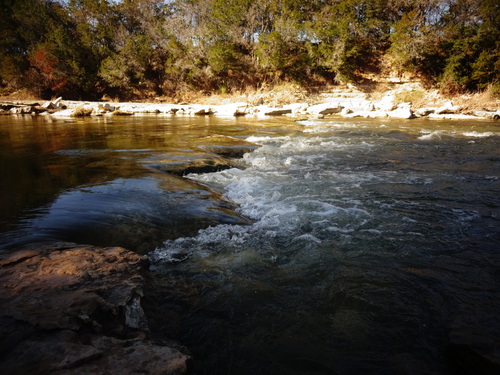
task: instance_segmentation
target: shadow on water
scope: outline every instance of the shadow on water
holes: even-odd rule
[[[201,185],[178,177],[160,173],[144,176],[140,178],[116,179],[105,183],[69,189],[60,194],[54,202],[41,209],[37,209],[32,218],[25,218],[21,229],[11,234],[19,239],[12,242],[9,246],[18,246],[22,244],[43,241],[67,241],[102,246],[121,246],[143,254],[161,245],[164,240],[177,238],[182,235],[194,236],[199,229],[223,223],[232,224],[246,224],[250,222],[235,212],[235,205]]]

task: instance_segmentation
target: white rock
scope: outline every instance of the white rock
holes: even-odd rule
[[[285,105],[284,108],[287,109],[291,109],[292,111],[292,115],[296,115],[305,114],[309,111],[308,110],[309,107],[307,103],[292,103],[294,104]]]
[[[43,108],[48,109],[56,109],[57,107],[53,102],[49,101],[50,102],[46,102],[40,106]]]
[[[460,106],[456,105],[451,101],[448,102],[443,105],[443,106],[438,108],[435,112],[437,114],[453,114],[457,113],[460,109]]]
[[[56,117],[78,117],[89,116],[94,113],[99,113],[97,109],[89,105],[82,105],[75,108],[71,108],[53,113],[51,116]]]
[[[354,112],[366,112],[375,110],[375,106],[374,106],[373,102],[366,100],[355,100],[353,101],[349,100],[341,103],[344,108],[348,108],[350,109]]]
[[[388,112],[384,110],[374,110],[376,111],[363,112],[365,113],[365,117],[370,118],[383,118],[388,117]]]
[[[420,108],[415,111],[415,115],[423,117],[428,116],[431,114],[435,113],[436,108]]]
[[[498,111],[494,112],[488,111],[472,111],[473,115],[479,117],[489,119],[493,119],[497,120],[500,119],[500,112]]]
[[[195,104],[191,105],[183,104],[177,106],[178,108],[177,114],[192,115],[209,115],[214,114],[214,109],[205,105],[197,105]]]
[[[356,111],[358,112],[351,111],[350,113],[343,115],[343,117],[350,118],[364,117],[368,117],[369,112],[372,112],[370,111]]]
[[[395,99],[395,95],[387,95],[382,98],[375,106],[377,108],[381,110],[389,112],[394,110],[397,108],[397,104],[395,103],[396,97]]]
[[[409,103],[400,103],[396,109],[387,113],[388,117],[393,118],[397,118],[410,119],[415,117],[411,108],[411,104]]]
[[[340,104],[336,103],[321,103],[323,104],[319,104],[311,106],[307,109],[307,113],[314,115],[321,115],[336,114],[341,112],[343,108]]]
[[[75,110],[74,108],[70,108],[72,109],[68,109],[56,112],[51,114],[51,116],[56,117],[71,117],[73,114]]]
[[[193,108],[192,109],[191,114],[194,115],[209,115],[214,114],[214,110],[210,107],[202,106],[197,106]]]
[[[243,103],[233,103],[222,105],[216,106],[214,109],[214,114],[221,116],[242,116],[247,114],[249,110],[249,107],[247,103],[241,102]]]

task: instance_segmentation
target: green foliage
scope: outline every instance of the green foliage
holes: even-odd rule
[[[120,50],[104,59],[101,65],[99,75],[109,86],[117,89],[125,94],[125,96],[129,96],[139,91],[156,91],[154,76],[157,69],[155,63],[155,59],[157,52],[148,38],[142,35],[133,36],[127,40],[125,45]]]
[[[401,17],[394,25],[394,30],[390,37],[391,45],[388,51],[394,69],[399,73],[406,71],[415,72],[418,70],[419,62],[423,57],[423,49],[425,41],[423,38],[423,27],[419,27],[418,17],[418,9],[414,9],[403,13]]]
[[[357,80],[363,72],[378,70],[381,61],[389,61],[393,70],[401,74],[408,72],[438,83],[445,91],[477,90],[500,84],[500,6],[497,0],[388,0],[172,0],[0,0],[0,86],[6,89],[30,88],[42,96],[63,95],[67,97],[98,97],[104,94],[127,97],[154,95],[171,95],[184,90],[199,90],[205,92],[229,92],[250,85],[258,86],[269,81],[287,81],[308,84],[319,76],[324,82]]]
[[[208,63],[213,70],[217,73],[221,73],[240,68],[242,65],[239,59],[238,52],[234,44],[220,42],[216,42],[209,48],[207,57]]]
[[[500,15],[500,3],[489,0],[478,2],[463,0],[458,0],[450,9],[450,13],[444,17],[445,22],[444,31],[447,37],[442,44],[443,53],[447,58],[440,81],[443,89],[448,92],[461,91],[474,91],[485,88],[492,83],[500,82],[500,31],[499,27]]]
[[[266,35],[262,35],[259,39],[259,45],[256,51],[256,55],[258,58],[260,67],[264,69],[264,71],[270,71],[275,72],[284,70],[288,63],[289,50],[280,33],[276,31],[273,31]]]
[[[349,81],[355,79],[358,71],[368,69],[377,65],[375,61],[386,48],[388,36],[388,26],[383,9],[383,2],[374,0],[370,1],[358,0],[341,0],[336,2],[326,3],[320,10],[317,17],[311,27],[319,41],[319,62],[327,69],[336,73],[341,79]]]

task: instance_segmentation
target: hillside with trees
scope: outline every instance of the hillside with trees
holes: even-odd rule
[[[229,93],[285,82],[293,82],[305,88],[319,87],[323,85],[360,81],[369,74],[410,75],[445,93],[471,92],[493,87],[496,92],[500,92],[500,2],[492,0],[225,0],[0,0],[0,94],[6,95],[17,90],[26,90],[39,97],[62,96],[73,99],[98,99],[104,95],[126,99],[145,99],[155,97],[175,97],[184,92]]]

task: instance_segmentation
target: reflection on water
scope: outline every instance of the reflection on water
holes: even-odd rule
[[[101,118],[70,120],[53,120],[43,117],[20,116],[2,118],[0,124],[0,235],[0,247],[15,246],[37,239],[51,239],[68,240],[99,245],[113,244],[127,246],[136,251],[146,252],[167,239],[195,233],[197,229],[220,223],[243,223],[247,221],[233,212],[233,206],[206,187],[162,173],[170,172],[182,175],[182,171],[202,169],[219,170],[233,164],[228,158],[237,157],[254,148],[243,139],[247,134],[276,132],[277,126],[263,126],[255,121],[235,120],[216,120],[212,117],[163,117]]]
[[[298,122],[278,120],[154,117],[58,122],[20,117],[0,120],[1,190],[3,245],[48,238],[107,245],[124,245],[149,254],[152,265],[145,306],[153,335],[175,337],[194,353],[196,374],[490,374],[499,369],[500,325],[500,252],[500,132],[498,122],[464,122],[373,120],[321,120]],[[182,169],[194,172],[183,178]],[[246,153],[239,161],[229,159]]]
[[[88,243],[99,246],[122,246],[143,254],[158,246],[166,239],[179,237],[181,235],[195,235],[199,229],[220,223],[245,224],[249,222],[234,212],[235,205],[210,192],[204,187],[177,177],[165,175],[151,175],[138,178],[121,178],[101,184],[85,186],[67,190],[60,194],[56,200],[47,207],[37,210],[32,219],[26,219],[23,230],[15,232],[15,237],[21,238],[11,242],[10,246],[42,241],[60,240],[81,243]]]

